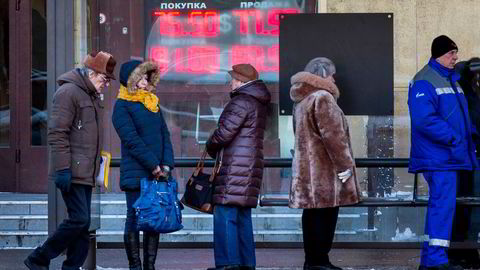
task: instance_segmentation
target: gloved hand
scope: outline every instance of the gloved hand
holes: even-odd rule
[[[55,186],[63,192],[69,192],[71,183],[72,176],[72,172],[71,169],[64,169],[55,172]]]
[[[164,180],[168,180],[170,177],[171,172],[171,168],[167,165],[163,165],[162,168],[162,175],[163,173],[162,177],[166,179]]]
[[[344,183],[352,176],[352,172],[351,169],[347,169],[346,171],[341,172],[337,174],[339,179]]]

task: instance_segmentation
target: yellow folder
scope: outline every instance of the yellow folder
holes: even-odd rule
[[[97,185],[102,186],[106,188],[108,187],[108,178],[110,165],[111,159],[111,155],[110,153],[105,151],[101,151],[101,157],[100,170],[98,176],[96,177],[96,181]]]

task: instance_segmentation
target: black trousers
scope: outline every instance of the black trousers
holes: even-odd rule
[[[453,225],[452,228],[452,234],[451,241],[462,242],[468,239],[468,234],[470,227],[470,223],[472,211],[472,208],[457,205],[456,207]],[[457,197],[470,197],[474,196],[474,178],[473,171],[459,171],[457,179]]]
[[[329,262],[329,258],[328,253],[330,252],[334,236],[339,211],[339,207],[335,207],[331,208],[303,209],[302,220],[303,237],[305,256],[305,261],[308,265],[312,266],[325,264]]]
[[[63,270],[72,269],[79,269],[83,264],[87,256],[89,248],[89,232],[91,208],[91,204],[92,186],[81,185],[77,184],[72,184],[69,192],[62,192],[62,196],[66,206],[68,214],[68,218],[63,221],[52,235],[46,240],[44,244],[36,249],[29,257],[34,262],[41,265],[49,265],[51,259],[56,257],[66,250],[67,257],[62,266]]]

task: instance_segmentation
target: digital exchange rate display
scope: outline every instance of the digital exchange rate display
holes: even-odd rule
[[[308,10],[307,1],[289,0],[278,1],[257,1],[253,2],[237,1],[205,1],[189,2],[171,1],[167,3],[160,1],[147,1],[145,8],[149,18],[146,18],[147,29],[146,58],[156,61],[162,70],[163,80],[186,81],[193,83],[225,83],[227,78],[226,71],[231,69],[232,65],[243,63],[251,63],[259,72],[262,80],[278,82],[279,62],[279,44],[280,14],[288,14],[303,13]]]

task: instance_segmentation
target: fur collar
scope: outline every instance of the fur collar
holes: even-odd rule
[[[298,102],[302,100],[309,95],[315,92],[320,90],[324,90],[332,94],[336,101],[339,98],[340,94],[339,90],[335,84],[319,76],[315,75],[311,73],[302,71],[297,73],[291,77],[291,82],[292,86],[290,90],[290,97],[294,102]]]
[[[147,91],[153,91],[156,87],[160,80],[160,71],[157,65],[154,62],[148,61],[137,66],[133,71],[128,78],[127,85],[128,93],[132,94],[136,92],[136,87],[135,89],[136,84],[140,81],[143,75],[149,73],[147,72],[152,72],[151,76],[149,79],[149,83],[147,87]]]

